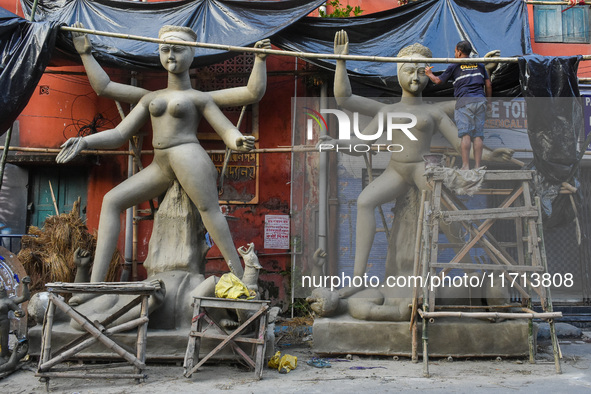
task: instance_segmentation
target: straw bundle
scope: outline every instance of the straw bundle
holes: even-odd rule
[[[31,287],[32,292],[43,291],[46,283],[53,282],[73,282],[76,274],[76,267],[74,263],[74,252],[79,248],[91,251],[93,256],[96,246],[96,237],[88,232],[88,229],[79,215],[80,202],[76,201],[71,212],[48,217],[45,221],[42,229],[34,226],[29,227],[29,234],[37,237],[23,237],[21,250],[18,255],[19,260],[32,280]],[[120,262],[120,255],[116,251],[111,262],[106,281],[118,281],[118,274]]]

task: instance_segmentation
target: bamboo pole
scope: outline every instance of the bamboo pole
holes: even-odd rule
[[[64,31],[76,32],[109,37],[133,40],[161,44],[180,45],[233,52],[240,52],[261,53],[272,55],[286,56],[311,59],[325,59],[375,62],[408,63],[424,63],[426,59],[430,63],[460,63],[464,64],[481,63],[518,63],[518,57],[472,58],[437,58],[411,57],[394,57],[351,55],[344,55],[287,51],[270,49],[246,47],[219,44],[173,40],[168,40],[128,34],[116,33],[65,26],[59,28]]]
[[[142,380],[147,378],[147,374],[121,373],[120,374],[114,373],[96,373],[74,372],[76,373],[68,372],[41,372],[43,373],[38,373],[34,376],[47,378],[56,377],[77,378],[86,379],[90,378],[109,379],[138,379]]]
[[[314,145],[296,145],[292,146],[278,146],[274,148],[257,148],[247,153],[289,153],[294,152],[299,153],[304,152],[319,152],[318,148]],[[58,148],[46,148],[20,147],[10,146],[9,151],[36,153],[56,154],[62,150]],[[132,153],[127,150],[84,150],[79,154],[96,155],[131,155]],[[454,155],[459,156],[459,153],[453,148],[441,146],[431,146],[431,152],[436,153],[443,153],[449,155]],[[374,144],[369,148],[373,151],[386,153],[388,144]],[[218,149],[205,151],[210,154],[223,154],[226,150]],[[516,152],[527,153],[533,153],[533,150],[521,149],[512,149]],[[141,150],[141,154],[153,155],[154,150]],[[522,166],[524,163],[515,159],[512,163]],[[586,155],[591,155],[591,151],[583,153]],[[0,146],[0,150],[4,150],[4,146]]]
[[[455,312],[451,311],[429,312],[425,312],[419,309],[419,314],[426,319],[440,317],[456,317],[460,318],[464,317],[473,318],[487,318],[520,319],[552,319],[562,317],[562,312],[529,313],[516,313],[494,312]]]
[[[59,215],[59,211],[55,196],[51,181],[47,181],[49,182],[49,186],[53,203],[55,211],[56,211],[56,215]]]
[[[429,229],[429,225],[431,222],[430,201],[424,201],[424,215],[426,215],[423,221],[423,228],[422,232],[423,238],[422,274],[422,278],[427,278],[429,273],[430,249],[431,249]],[[423,357],[423,376],[427,378],[431,375],[429,373],[428,356],[428,325],[427,318],[421,314],[422,320],[422,333]],[[427,280],[423,280],[423,300],[422,304],[423,309],[418,308],[418,311],[426,313],[429,312],[429,292]]]
[[[416,278],[419,274],[421,252],[421,248],[423,236],[424,207],[426,199],[426,190],[422,190],[419,211],[419,216],[417,222],[413,268],[413,274]],[[411,308],[411,318],[410,322],[411,338],[411,351],[412,353],[411,358],[413,363],[418,363],[418,356],[417,352],[418,348],[418,328],[416,320],[416,316],[418,304],[418,288],[416,285],[413,289],[413,294]]]

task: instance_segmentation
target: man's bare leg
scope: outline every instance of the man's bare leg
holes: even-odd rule
[[[461,170],[468,170],[470,167],[470,155],[471,141],[471,137],[468,135],[464,135],[461,139],[461,148],[462,166]]]
[[[472,142],[473,142],[473,152],[475,163],[475,168],[479,168],[481,165],[481,161],[483,150],[483,139],[480,137],[475,137]]]

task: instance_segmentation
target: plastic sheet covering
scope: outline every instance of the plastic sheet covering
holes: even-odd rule
[[[306,17],[289,27],[273,38],[273,42],[284,49],[318,53],[333,53],[334,34],[342,28],[347,31],[350,40],[349,51],[351,55],[382,56],[394,57],[404,47],[417,42],[431,48],[434,57],[446,57],[453,58],[455,45],[461,40],[467,40],[471,42],[478,57],[482,57],[491,50],[500,49],[502,57],[519,56],[531,53],[529,29],[526,5],[523,1],[505,0],[423,0],[382,12],[344,19]],[[364,83],[396,92],[400,91],[396,78],[396,63],[348,61],[347,67],[353,77],[363,77]],[[507,97],[518,94],[517,74],[514,69],[505,74],[513,78],[509,84],[493,84],[495,95]],[[441,96],[453,96],[451,84],[436,89],[431,83],[424,95]],[[310,60],[323,67],[334,69],[335,60]],[[448,64],[433,64],[435,72],[444,70]]]
[[[519,59],[521,88],[527,104],[528,134],[534,157],[531,167],[538,172],[535,183],[537,193],[541,196],[544,212],[550,220],[544,224],[557,224],[572,220],[573,214],[570,202],[562,201],[571,197],[557,194],[563,181],[576,185],[575,177],[581,156],[577,148],[578,139],[584,128],[582,104],[578,87],[577,71],[581,56],[567,57],[547,57],[536,55],[530,55]],[[557,207],[563,207],[557,212]]]
[[[276,0],[258,1],[224,0],[189,0],[169,2],[139,2],[104,0],[55,0],[57,1],[40,1],[35,16],[35,20],[52,21],[71,25],[77,21],[82,22],[86,28],[94,30],[151,37],[157,38],[159,29],[164,25],[190,26],[197,33],[199,42],[238,46],[249,46],[261,39],[270,37],[309,13],[324,2],[320,0]],[[158,56],[157,44],[139,41],[92,35],[90,36],[95,52],[95,56],[102,64],[131,69],[162,69]],[[197,48],[193,67],[207,65],[222,61],[236,54],[223,51],[201,48]],[[62,56],[80,62],[69,35],[64,32],[60,34],[57,45],[63,52]],[[26,14],[29,15],[34,0],[21,0]]]
[[[56,23],[31,23],[9,12],[3,8],[0,8],[0,135],[5,133],[26,105],[44,71],[46,66],[50,59],[58,29]]]

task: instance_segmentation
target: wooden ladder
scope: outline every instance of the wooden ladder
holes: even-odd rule
[[[420,252],[415,259],[415,273],[422,273],[422,301],[416,291],[413,302],[413,313],[411,323],[413,360],[417,360],[418,334],[416,312],[422,319],[423,371],[425,377],[429,377],[428,332],[428,323],[442,317],[528,319],[529,361],[535,363],[533,319],[543,319],[549,322],[556,372],[561,374],[560,351],[556,335],[554,319],[562,316],[562,312],[553,312],[549,286],[535,286],[542,278],[549,277],[542,230],[542,220],[539,197],[531,198],[530,183],[533,177],[533,170],[503,170],[485,171],[484,185],[496,185],[500,182],[512,182],[515,186],[511,191],[507,190],[508,195],[498,207],[483,209],[468,209],[461,200],[444,186],[445,168],[434,168],[426,174],[432,189],[430,199],[423,197],[422,220],[418,222],[417,237]],[[487,312],[474,311],[475,307],[467,305],[453,306],[436,305],[435,288],[429,284],[438,276],[436,283],[452,269],[460,269],[466,272],[480,270],[482,281],[486,278],[517,290],[522,298],[522,305],[490,305],[478,308]],[[492,225],[499,220],[514,221],[516,241],[511,243],[497,241],[490,231]],[[461,226],[469,235],[462,243],[441,242],[439,236],[443,224]],[[474,247],[482,248],[491,262],[461,262]],[[456,255],[448,262],[440,261],[440,249],[453,248]],[[538,314],[532,307],[533,292],[539,297],[543,312]],[[513,248],[513,255],[508,252],[508,248]],[[507,312],[497,312],[505,307]]]

